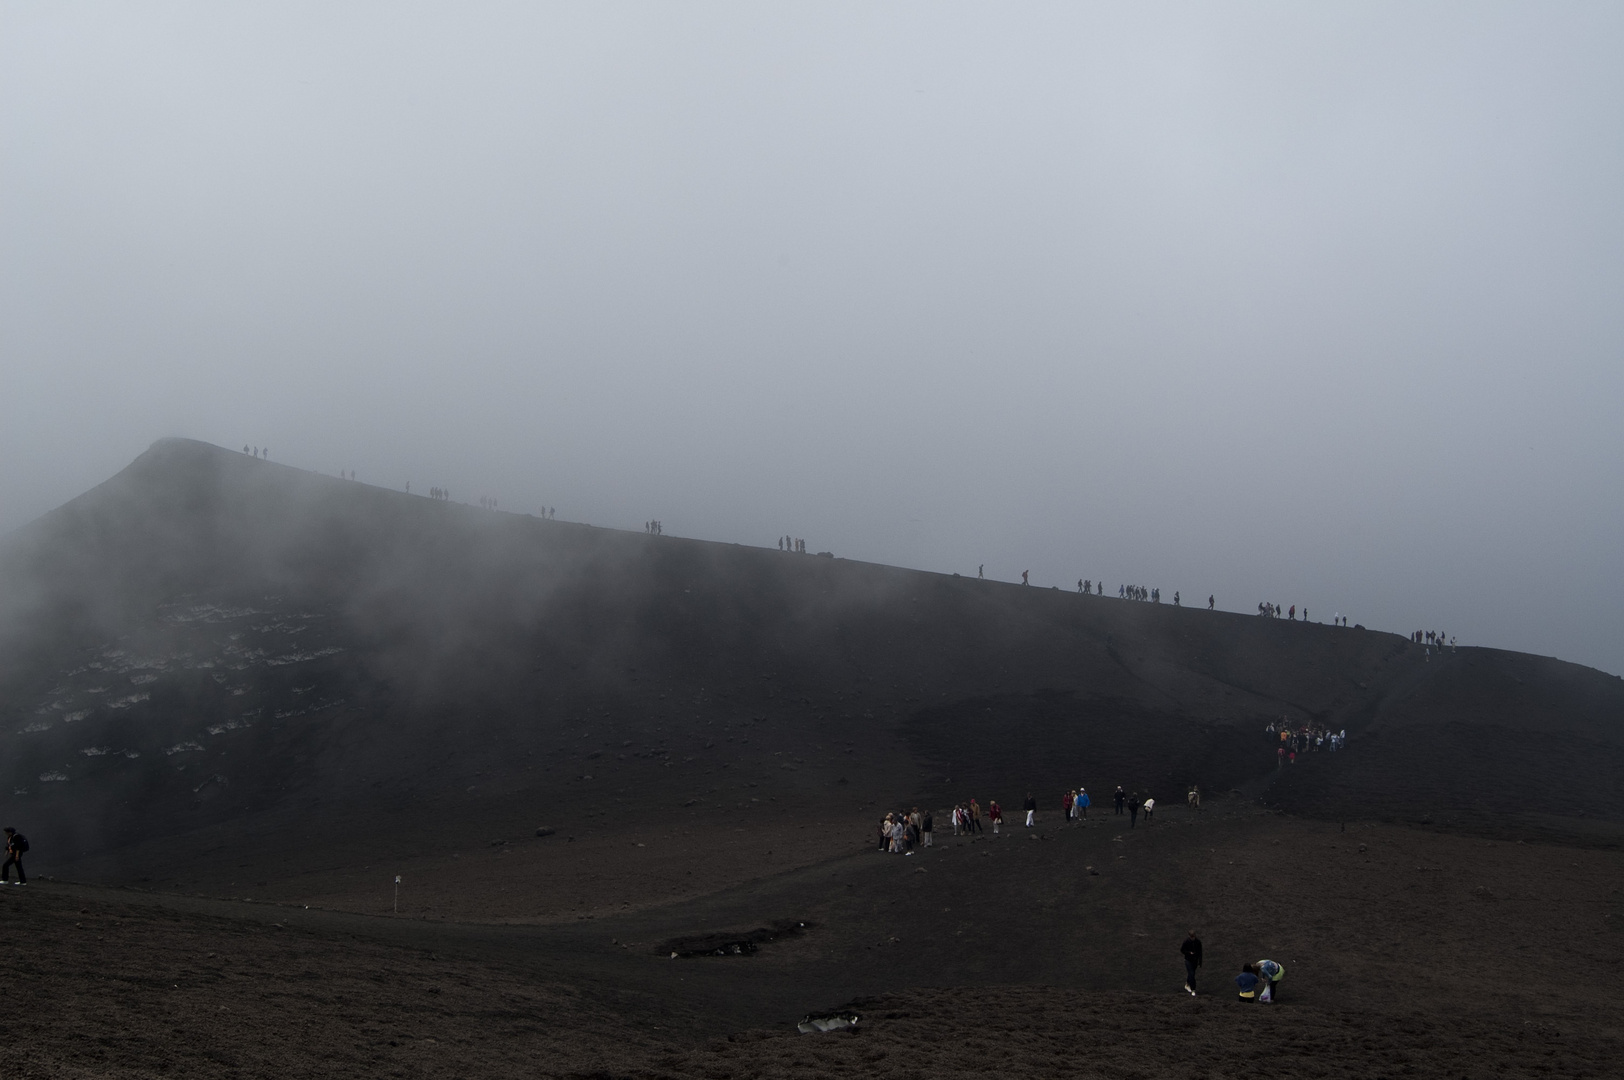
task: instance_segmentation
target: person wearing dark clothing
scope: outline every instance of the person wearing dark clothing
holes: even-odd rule
[[[1243,967],[1240,975],[1235,980],[1239,991],[1238,996],[1241,1001],[1249,1003],[1255,1003],[1261,988],[1261,981],[1255,972],[1254,965],[1248,964]]]
[[[12,827],[4,827],[6,860],[0,866],[0,882],[9,882],[9,870],[14,865],[17,871],[17,885],[26,885],[26,879],[21,856],[29,850],[29,841]]]
[[[1192,996],[1196,996],[1196,972],[1202,963],[1202,944],[1195,931],[1191,930],[1188,936],[1179,948],[1183,957],[1186,971],[1186,981],[1184,987]]]
[[[1026,813],[1026,819],[1025,823],[1026,827],[1033,827],[1035,823],[1035,812],[1037,808],[1037,804],[1035,798],[1029,793],[1025,800],[1023,808]]]
[[[1115,815],[1119,816],[1123,814],[1126,795],[1122,787],[1119,784],[1114,794],[1114,811]]]
[[[1135,828],[1141,804],[1138,794],[1134,793],[1128,798],[1128,808],[1130,819],[1130,828]]]

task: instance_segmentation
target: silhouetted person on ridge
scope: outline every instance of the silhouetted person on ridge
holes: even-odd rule
[[[978,564],[978,579],[984,579],[984,564]]]
[[[1215,607],[1215,595],[1209,595],[1209,610],[1213,610]]]
[[[1022,572],[1022,585],[1029,585],[1028,576],[1028,571],[1024,570]]]

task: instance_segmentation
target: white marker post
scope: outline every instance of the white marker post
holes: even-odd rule
[[[394,879],[394,913],[398,915],[398,909],[399,889],[401,881],[401,876],[397,874]]]

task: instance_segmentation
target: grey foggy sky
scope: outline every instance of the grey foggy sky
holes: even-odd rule
[[[1404,633],[1421,627],[1624,672],[1624,433],[1624,6],[1609,4],[514,4],[42,4],[0,0],[0,530],[12,529],[111,475],[161,435],[268,446],[274,460],[395,487],[436,485],[573,520],[770,546],[784,532],[851,558],[1057,585],[1140,583],[1246,612],[1265,599]]]

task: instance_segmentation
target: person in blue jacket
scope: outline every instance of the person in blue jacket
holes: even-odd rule
[[[1091,800],[1087,793],[1085,788],[1079,787],[1075,802],[1076,811],[1079,819],[1086,818],[1088,808],[1091,804]]]

